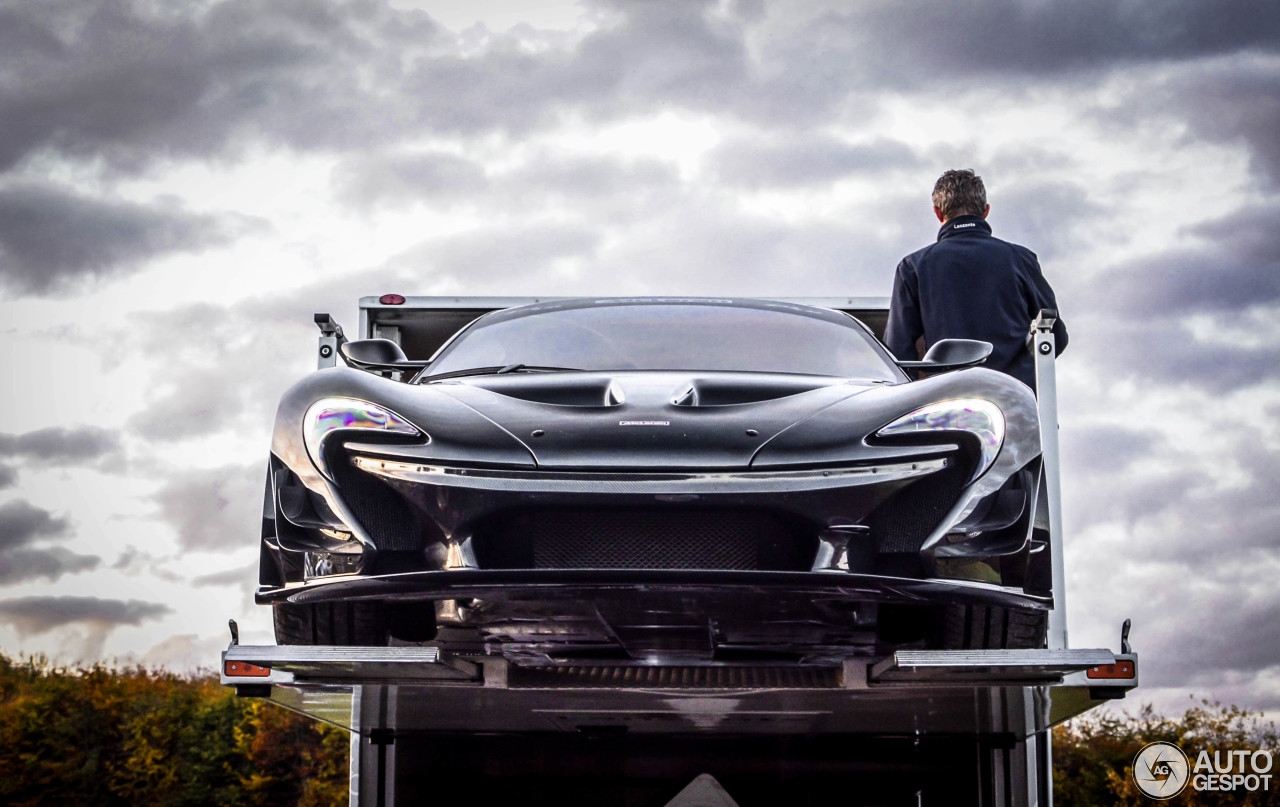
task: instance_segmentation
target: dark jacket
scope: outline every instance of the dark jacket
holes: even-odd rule
[[[961,216],[950,220],[940,228],[937,242],[904,258],[897,267],[884,343],[899,360],[917,360],[916,340],[923,335],[925,350],[943,338],[981,339],[992,344],[994,350],[984,366],[1010,375],[1035,388],[1034,360],[1025,344],[1030,323],[1042,308],[1057,309],[1054,293],[1043,275],[1034,252],[991,236],[991,226],[980,216]],[[1059,318],[1054,327],[1058,353],[1066,347],[1068,338],[1064,322]]]

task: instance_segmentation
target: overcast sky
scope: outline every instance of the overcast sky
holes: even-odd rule
[[[1059,368],[1071,644],[1117,648],[1120,620],[1134,618],[1133,643],[1143,655],[1142,699],[1179,710],[1190,693],[1271,711],[1280,708],[1280,7],[1270,0],[811,2],[523,2],[518,0],[121,2],[0,2],[0,532],[0,650],[209,667],[226,641],[225,619],[238,618],[247,642],[270,642],[269,613],[251,603],[269,426],[280,391],[313,367],[314,311],[329,311],[354,331],[358,296],[388,292],[427,295],[715,294],[805,296],[887,296],[896,260],[936,237],[928,192],[943,169],[972,166],[986,179],[995,233],[1037,251],[1072,334]]]

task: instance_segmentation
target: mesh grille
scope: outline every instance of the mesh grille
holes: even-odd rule
[[[547,688],[561,687],[574,688],[604,687],[711,688],[832,688],[842,685],[840,668],[802,667],[696,667],[684,666],[636,667],[614,666],[565,666],[561,667],[513,667],[509,672],[509,684],[514,687]]]
[[[690,511],[541,509],[521,512],[478,534],[474,543],[478,560],[483,568],[719,570],[802,570],[810,568],[815,545],[792,525],[770,514],[752,511]]]
[[[369,474],[356,468],[344,459],[332,463],[332,470],[339,492],[348,508],[379,550],[393,551],[419,549],[420,545],[417,526],[408,504],[401,496]]]
[[[968,476],[968,470],[964,464],[953,460],[942,470],[915,481],[888,499],[872,515],[868,523],[880,553],[917,553],[928,536],[959,499]]]

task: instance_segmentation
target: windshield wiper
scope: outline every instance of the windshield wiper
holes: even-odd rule
[[[582,372],[581,368],[574,368],[554,366],[530,365],[521,363],[507,365],[498,370],[496,374],[504,374],[516,372]]]
[[[505,374],[519,372],[581,372],[579,368],[533,365],[519,363],[506,365],[472,368],[444,373],[422,378],[422,383],[460,377],[493,374]]]

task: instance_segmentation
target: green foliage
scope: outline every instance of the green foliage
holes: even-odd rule
[[[13,660],[0,653],[0,804],[16,807],[75,804],[130,807],[337,807],[347,802],[348,733],[256,699],[240,699],[211,676],[186,676],[136,667],[120,669],[101,664],[80,668],[57,667],[38,657]],[[1280,763],[1280,738],[1274,725],[1236,707],[1200,701],[1176,719],[1160,717],[1148,705],[1135,716],[1107,711],[1079,718],[1053,730],[1054,796],[1056,807],[1146,807],[1154,803],[1139,793],[1130,776],[1134,756],[1147,742],[1176,742],[1194,762],[1200,750],[1268,749]],[[1195,792],[1189,788],[1170,805],[1280,805],[1280,764],[1271,791]]]
[[[56,667],[40,657],[12,660],[0,653],[0,803],[17,807],[75,804],[183,807],[214,805],[221,807],[322,807],[347,803],[347,733],[255,699],[240,699],[210,676],[186,676],[136,667],[120,669],[101,664],[83,668]]]
[[[1262,715],[1214,702],[1195,701],[1180,718],[1159,717],[1148,704],[1135,715],[1107,712],[1090,714],[1053,729],[1054,807],[1145,807],[1157,803],[1140,793],[1132,779],[1132,763],[1139,750],[1149,743],[1161,741],[1177,744],[1194,764],[1201,751],[1268,750],[1280,763],[1280,737],[1274,724],[1261,719]],[[1270,789],[1257,791],[1199,792],[1190,787],[1167,803],[1175,805],[1210,805],[1214,807],[1280,805],[1280,775],[1272,779]],[[1280,765],[1271,772],[1280,774]]]

